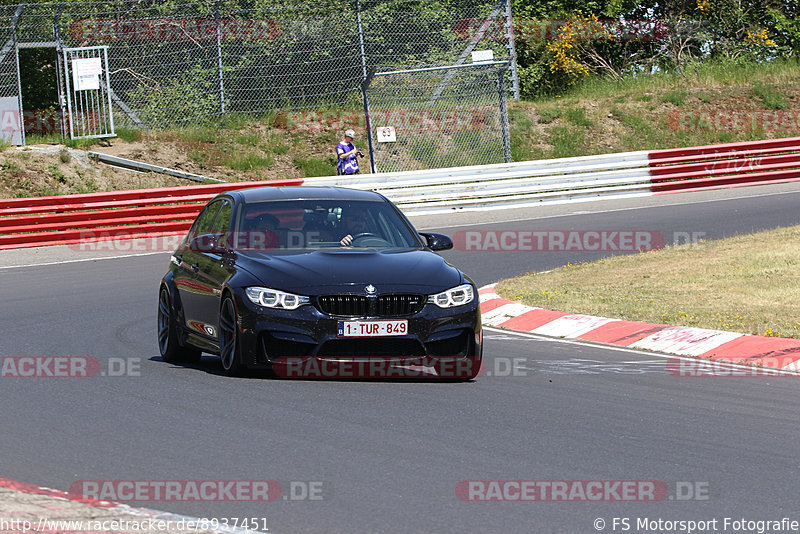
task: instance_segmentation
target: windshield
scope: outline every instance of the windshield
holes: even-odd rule
[[[243,205],[237,218],[236,231],[236,248],[240,250],[295,250],[350,247],[365,248],[417,248],[421,246],[415,233],[391,205],[386,202],[368,202],[333,200],[294,200],[290,201],[270,201]]]

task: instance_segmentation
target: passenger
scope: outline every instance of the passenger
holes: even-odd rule
[[[242,236],[245,240],[240,239],[240,243],[245,249],[268,250],[272,250],[279,247],[279,237],[276,230],[279,226],[279,219],[270,213],[262,213],[255,216],[246,218],[243,225],[244,235]]]

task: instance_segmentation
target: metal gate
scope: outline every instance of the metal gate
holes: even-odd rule
[[[102,138],[115,136],[108,68],[107,46],[93,46],[95,47],[63,48],[64,77],[66,85],[67,111],[70,138]]]

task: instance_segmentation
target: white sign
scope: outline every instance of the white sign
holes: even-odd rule
[[[395,128],[390,126],[391,127],[377,127],[376,129],[378,142],[396,142],[396,133]]]
[[[19,103],[17,97],[0,97],[0,140],[15,145],[22,145],[22,138],[20,122]]]
[[[483,50],[479,51],[472,51],[472,63],[490,62],[494,60],[493,51],[491,50]]]
[[[98,57],[94,58],[81,58],[72,60],[72,67],[74,91],[92,90],[96,90],[100,88],[100,75],[102,72],[102,67],[101,58]]]

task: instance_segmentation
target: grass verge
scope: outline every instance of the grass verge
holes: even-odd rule
[[[671,247],[643,253],[608,258],[589,263],[570,264],[545,273],[531,273],[501,282],[496,288],[498,295],[530,305],[567,312],[641,321],[739,332],[767,336],[800,337],[800,249],[796,245],[800,237],[800,225],[725,239]]]

